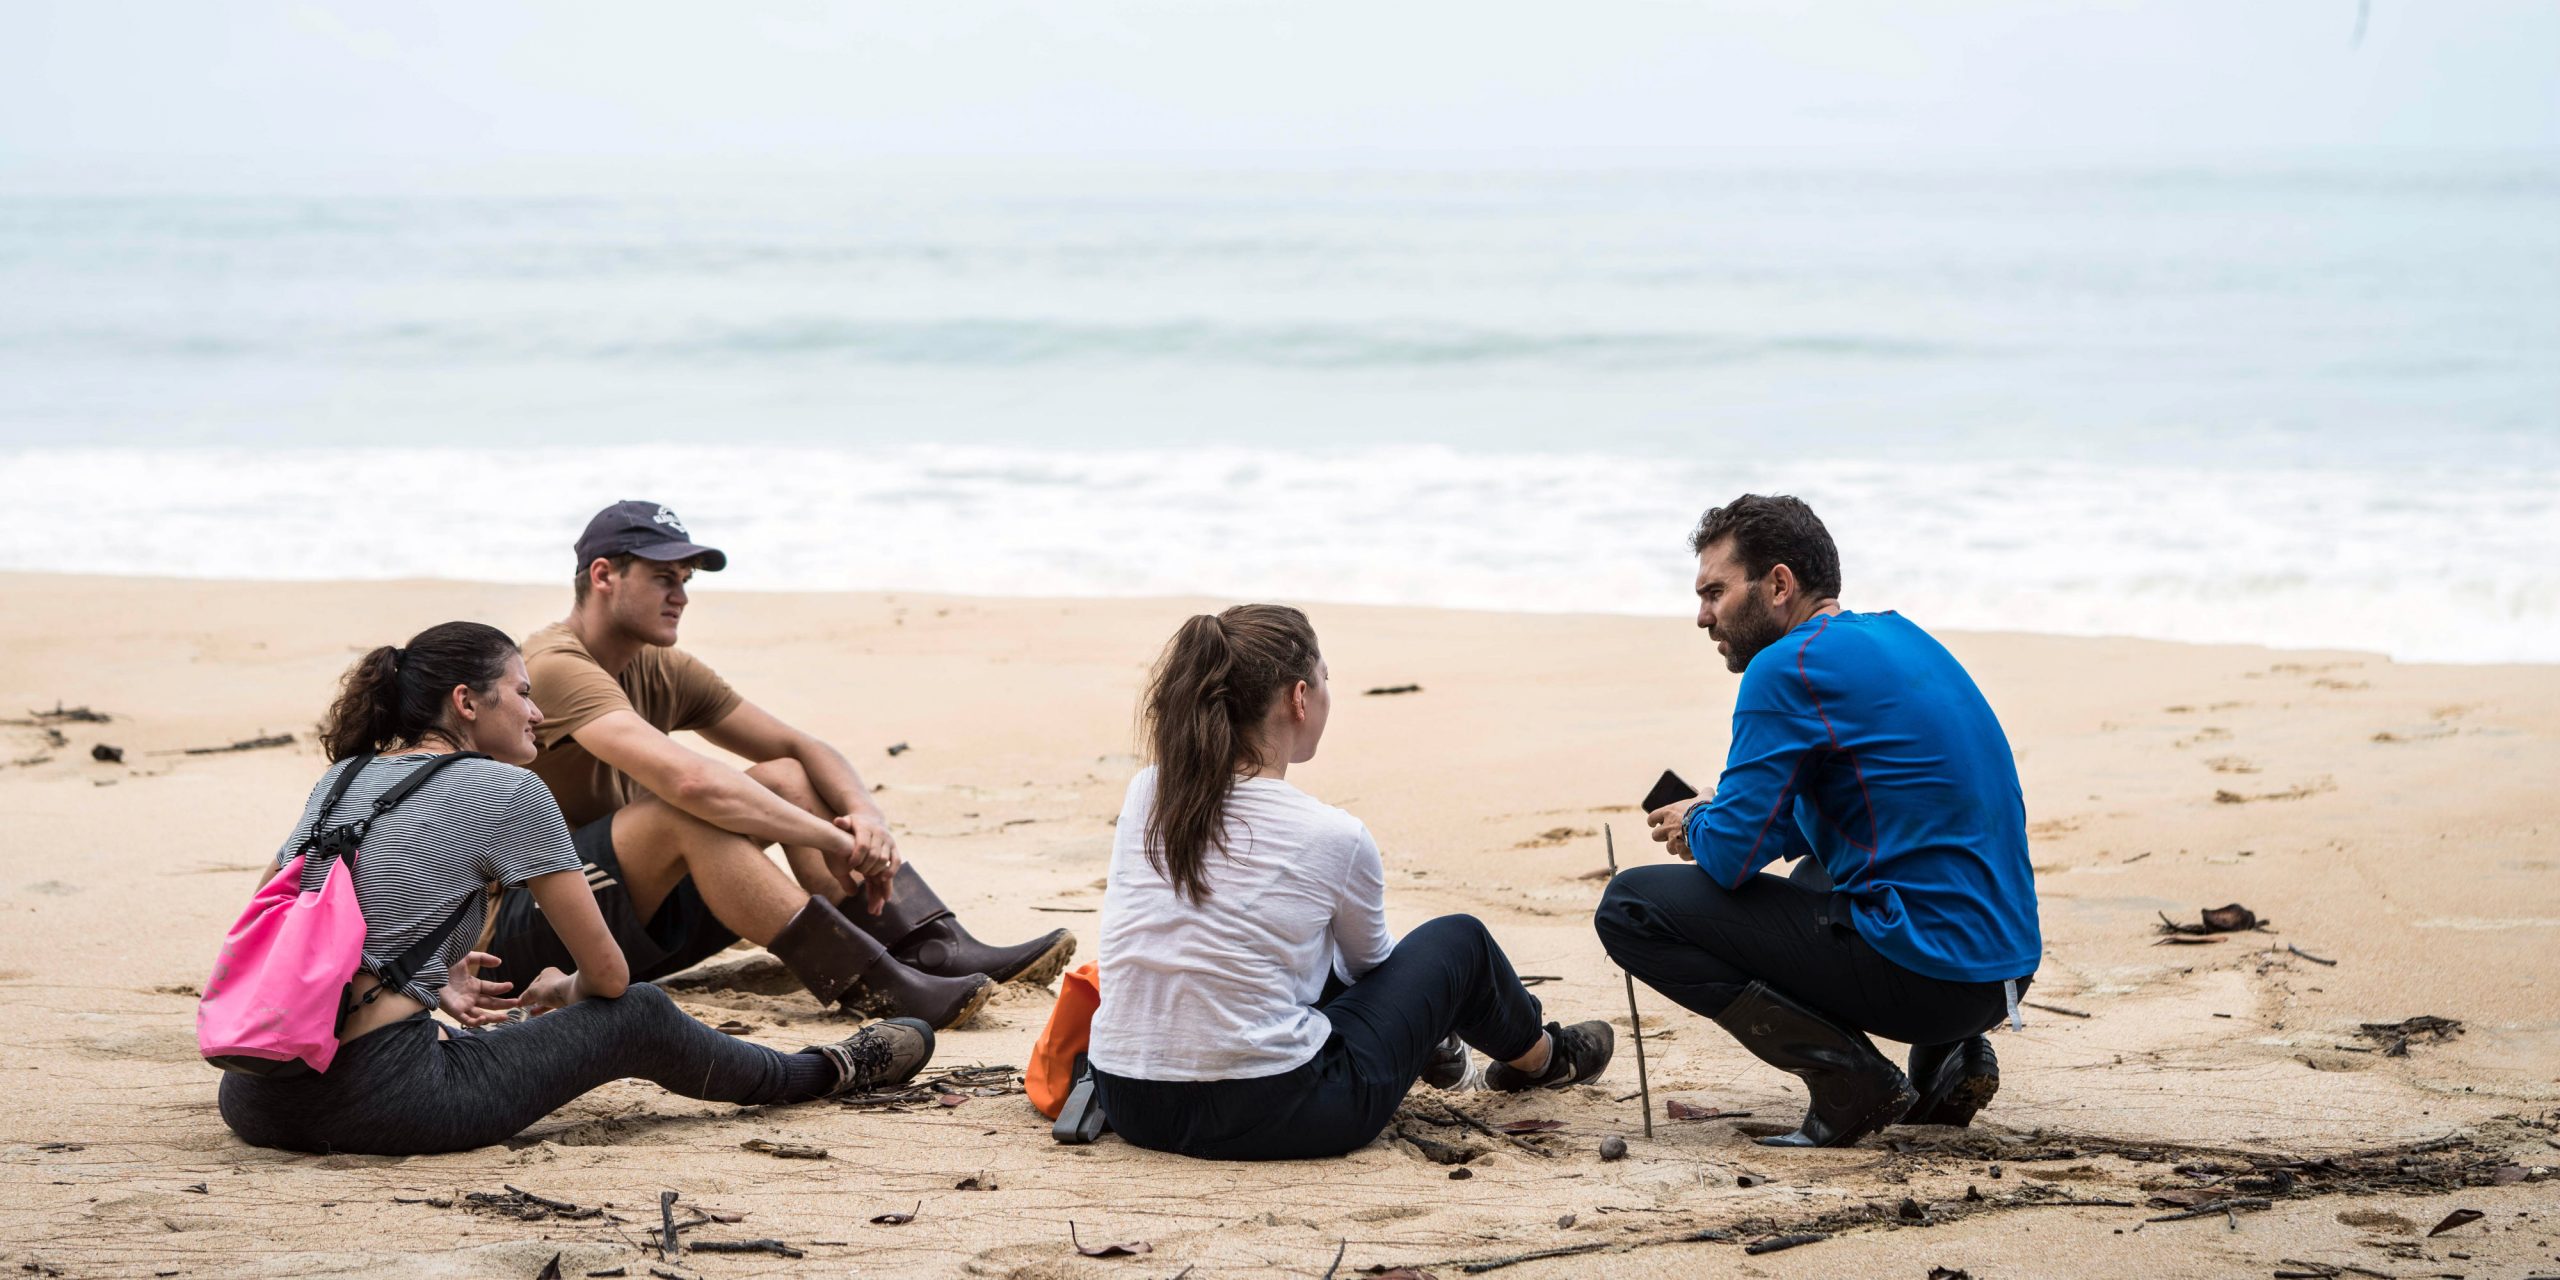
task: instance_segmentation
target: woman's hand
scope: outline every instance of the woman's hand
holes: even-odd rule
[[[439,1007],[463,1027],[477,1028],[503,1023],[522,1001],[505,997],[513,983],[482,980],[477,976],[479,969],[500,964],[500,957],[474,950],[448,969],[448,980],[438,997]]]
[[[555,967],[547,967],[528,983],[519,1002],[528,1018],[575,1003],[581,998],[574,975],[565,973]]]

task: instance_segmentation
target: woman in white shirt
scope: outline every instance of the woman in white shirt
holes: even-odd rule
[[[1089,1049],[1099,1103],[1117,1132],[1138,1146],[1221,1160],[1330,1157],[1366,1145],[1384,1128],[1417,1077],[1448,1088],[1464,1076],[1463,1042],[1495,1060],[1484,1081],[1504,1091],[1585,1083],[1607,1067],[1614,1041],[1606,1022],[1540,1026],[1540,1006],[1479,920],[1461,914],[1430,920],[1397,942],[1384,927],[1381,854],[1362,822],[1287,783],[1287,768],[1313,758],[1330,710],[1325,666],[1309,621],[1295,608],[1251,604],[1186,620],[1158,660],[1143,710],[1154,765],[1132,779],[1118,824],[1102,919],[1101,992]]]

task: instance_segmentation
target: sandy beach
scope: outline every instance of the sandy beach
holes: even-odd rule
[[[1624,864],[1657,860],[1634,801],[1666,765],[1703,782],[1721,761],[1733,683],[1668,586],[1659,619],[1313,606],[1339,699],[1322,754],[1291,780],[1365,818],[1386,851],[1392,924],[1466,911],[1488,921],[1553,1015],[1618,1020],[1620,1058],[1597,1085],[1529,1098],[1417,1090],[1397,1131],[1341,1161],[1259,1166],[1198,1163],[1104,1142],[1061,1148],[1018,1093],[896,1110],[825,1103],[744,1113],[624,1081],[582,1099],[503,1146],[427,1158],[308,1157],[248,1148],[224,1129],[192,1037],[195,986],[321,765],[309,730],[338,674],[362,649],[459,616],[525,633],[566,609],[560,589],[431,582],[280,584],[0,575],[0,827],[0,1081],[0,1271],[48,1276],[535,1276],[557,1254],[561,1273],[705,1276],[1313,1277],[1411,1267],[1454,1278],[1466,1264],[1563,1249],[1492,1275],[2040,1276],[2560,1275],[2560,806],[2560,667],[2403,665],[2373,655],[2008,634],[1944,635],[2004,717],[2026,787],[2048,951],[2022,1032],[1996,1032],[2004,1089],[1974,1129],[1901,1128],[1847,1151],[1774,1152],[1748,1137],[1792,1120],[1802,1094],[1702,1020],[1642,992],[1655,1117],[1645,1139],[1622,986],[1588,926],[1605,878],[1604,823]],[[735,593],[700,590],[685,642],[761,704],[835,742],[878,784],[903,846],[984,937],[1074,926],[1090,959],[1113,818],[1132,770],[1132,700],[1159,643],[1200,602]],[[846,1021],[765,980],[755,952],[738,951],[676,992],[691,1011],[784,1049],[843,1034]],[[1049,996],[1010,988],[974,1026],[944,1035],[934,1069],[1024,1063]],[[668,1190],[692,1241],[775,1238],[805,1257],[648,1249]],[[2236,901],[2268,921],[2265,929],[2164,945],[2161,923]],[[512,1188],[606,1213],[584,1217],[468,1199]],[[1488,1126],[1547,1119],[1562,1126],[1516,1141],[1454,1121],[1452,1105]],[[2444,1035],[2365,1032],[2424,1015],[2459,1021]],[[823,1160],[782,1159],[741,1145],[756,1140],[823,1147]],[[1140,1256],[1083,1258],[1084,1245],[1146,1242]],[[292,746],[186,754],[289,732]],[[1829,1238],[1756,1255],[1745,1248],[1790,1233]],[[1670,1101],[1744,1117],[1667,1119]],[[2148,1222],[2227,1195],[2231,1210]],[[1431,1142],[1469,1154],[1461,1167],[1426,1158]],[[2461,1209],[2483,1217],[2428,1236]]]

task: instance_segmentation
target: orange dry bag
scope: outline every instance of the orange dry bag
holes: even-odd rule
[[[1092,1021],[1099,1004],[1098,962],[1090,962],[1065,974],[1049,1019],[1035,1042],[1025,1074],[1025,1090],[1030,1101],[1042,1115],[1057,1118],[1073,1085],[1075,1060],[1089,1047]]]

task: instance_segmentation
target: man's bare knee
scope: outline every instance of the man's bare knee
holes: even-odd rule
[[[763,862],[762,850],[746,838],[723,830],[654,797],[645,797],[618,811],[613,818],[613,842],[622,880],[640,918],[647,920],[679,881],[699,877],[705,868],[752,858]]]
[[[827,817],[805,769],[797,760],[786,757],[754,764],[745,771],[747,776],[778,796],[811,813]]]

